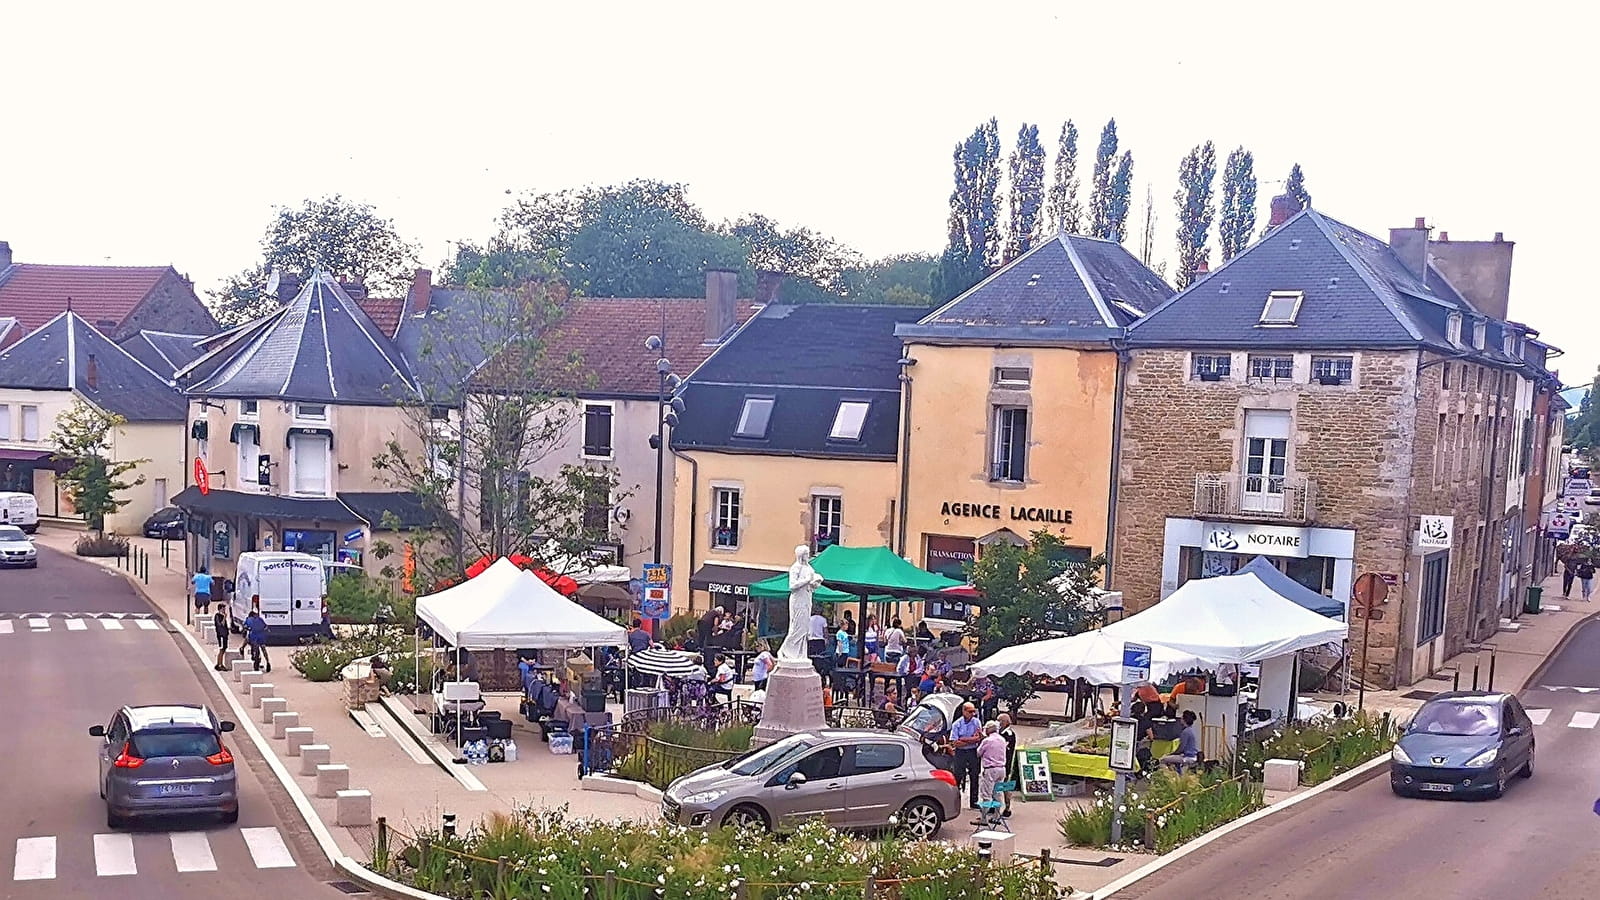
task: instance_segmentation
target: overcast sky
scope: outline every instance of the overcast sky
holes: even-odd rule
[[[1161,255],[1172,255],[1174,171],[1185,150],[1204,139],[1255,151],[1263,217],[1276,184],[1298,160],[1317,209],[1381,236],[1421,215],[1456,239],[1488,238],[1498,230],[1517,243],[1510,313],[1568,352],[1557,364],[1568,383],[1588,382],[1600,357],[1591,214],[1600,195],[1595,162],[1593,5],[1567,4],[1553,21],[1538,3],[1290,3],[812,3],[784,5],[746,3],[324,3],[219,4],[8,4],[0,13],[0,234],[22,262],[173,264],[206,288],[255,261],[272,206],[334,192],[377,205],[433,266],[450,254],[452,240],[487,238],[510,192],[648,177],[684,182],[713,219],[754,211],[830,234],[871,256],[942,248],[953,145],[979,121],[997,115],[1007,153],[1022,122],[1037,122],[1051,150],[1063,119],[1077,120],[1087,157],[1111,115],[1135,161],[1137,206],[1154,189]]]

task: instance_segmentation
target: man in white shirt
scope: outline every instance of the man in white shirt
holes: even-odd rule
[[[825,655],[827,648],[827,641],[828,623],[825,617],[814,609],[810,622],[808,641],[808,655],[814,657]]]

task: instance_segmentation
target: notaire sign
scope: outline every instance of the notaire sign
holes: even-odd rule
[[[992,504],[977,504],[947,501],[942,504],[940,514],[944,516],[994,519],[998,520],[1002,518],[1002,513],[1009,513],[1010,520],[1056,524],[1072,524],[1072,511],[1068,509],[1047,508],[1027,506]]]

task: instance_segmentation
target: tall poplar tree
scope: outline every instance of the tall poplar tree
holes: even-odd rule
[[[987,276],[996,263],[1001,241],[998,224],[998,191],[1000,176],[998,127],[995,118],[977,127],[971,135],[955,147],[953,155],[955,185],[950,198],[949,242],[941,258],[933,284],[938,300],[948,300],[960,294]]]
[[[1219,225],[1219,242],[1222,260],[1227,261],[1242,251],[1248,243],[1256,221],[1257,181],[1253,169],[1253,154],[1239,146],[1229,154],[1224,174],[1221,213]]]
[[[1287,180],[1284,193],[1295,200],[1298,209],[1302,210],[1311,207],[1312,198],[1305,186],[1303,173],[1300,165],[1295,163],[1292,168]]]
[[[1041,220],[1044,204],[1045,151],[1040,143],[1038,125],[1024,124],[1018,131],[1017,145],[1009,159],[1010,187],[1008,233],[1002,262],[1008,262],[1031,250],[1039,241]]]
[[[1111,182],[1107,216],[1108,220],[1107,233],[1102,236],[1107,239],[1122,242],[1127,236],[1127,223],[1131,207],[1131,186],[1133,174],[1133,158],[1130,151],[1124,151],[1119,159]]]
[[[1139,258],[1148,267],[1153,265],[1155,233],[1157,220],[1153,200],[1153,191],[1147,186],[1146,196],[1143,207],[1142,223],[1142,231]]]
[[[1111,234],[1112,183],[1114,178],[1118,145],[1115,119],[1111,118],[1103,129],[1093,169],[1090,193],[1090,236],[1107,239]]]
[[[1049,215],[1050,227],[1057,233],[1078,233],[1082,226],[1083,208],[1078,198],[1079,182],[1077,172],[1078,130],[1072,121],[1068,120],[1062,128],[1058,142],[1058,150],[1054,164],[1054,179],[1049,192]]]
[[[1181,290],[1193,282],[1196,267],[1207,257],[1206,245],[1208,232],[1216,210],[1213,200],[1213,183],[1216,173],[1215,149],[1212,142],[1208,141],[1191,149],[1180,164],[1178,176],[1180,186],[1174,196],[1178,213],[1176,286]]]

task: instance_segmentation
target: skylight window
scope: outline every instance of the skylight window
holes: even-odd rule
[[[870,409],[870,401],[844,401],[839,404],[829,435],[829,440],[842,441],[860,441],[866,416]]]
[[[1304,296],[1302,291],[1275,291],[1270,293],[1258,323],[1264,325],[1294,325]]]
[[[767,435],[771,414],[775,400],[771,397],[746,397],[735,431],[737,437],[756,439],[764,439]]]

